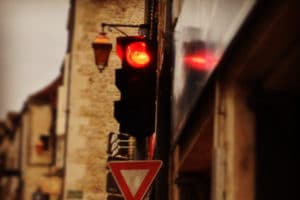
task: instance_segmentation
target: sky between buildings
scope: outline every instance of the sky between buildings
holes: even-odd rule
[[[69,5],[69,0],[0,0],[0,119],[4,119],[8,111],[20,111],[24,102],[30,94],[33,94],[47,85],[59,75],[60,68],[65,54],[67,41],[67,20]]]

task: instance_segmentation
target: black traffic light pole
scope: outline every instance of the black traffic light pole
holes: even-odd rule
[[[135,160],[143,160],[147,158],[147,149],[146,138],[141,137],[137,137],[139,138],[136,138],[136,147],[135,156]]]

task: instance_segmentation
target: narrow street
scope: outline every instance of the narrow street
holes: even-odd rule
[[[265,200],[300,199],[297,189],[300,171],[297,134],[300,130],[297,116],[300,111],[300,2],[291,0],[282,1],[242,0],[217,1],[213,0],[110,0],[70,0],[67,21],[68,41],[59,72],[53,80],[27,96],[20,110],[8,110],[0,122],[0,200]],[[1,52],[9,50],[0,45]],[[4,62],[0,62],[0,67],[7,67]],[[0,98],[4,100],[7,94],[3,93]]]

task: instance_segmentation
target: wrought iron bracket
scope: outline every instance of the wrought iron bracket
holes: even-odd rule
[[[112,31],[112,27],[113,28],[122,34],[126,36],[128,36],[128,34],[124,32],[124,31],[119,28],[119,27],[130,28],[137,28],[139,29],[139,33],[142,33],[148,30],[149,29],[149,25],[147,24],[137,24],[139,25],[131,24],[117,24],[107,23],[103,23],[101,24],[102,30],[103,33],[106,26],[108,29],[108,31]]]

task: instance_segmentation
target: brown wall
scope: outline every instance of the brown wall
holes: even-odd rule
[[[66,174],[65,179],[64,196],[66,200],[69,192],[76,191],[82,192],[84,199],[105,199],[106,193],[105,189],[106,185],[106,156],[107,134],[111,131],[118,132],[118,124],[113,115],[113,102],[121,97],[115,85],[115,69],[120,67],[120,62],[115,53],[115,44],[111,55],[108,67],[101,74],[96,68],[94,61],[91,45],[99,29],[101,22],[111,23],[140,24],[144,22],[144,1],[138,0],[105,0],[101,1],[89,0],[79,0],[75,2],[74,30],[72,30],[73,40],[71,41],[70,64],[70,76],[71,80],[70,87],[70,100],[69,104],[70,114],[68,120],[67,137]],[[114,31],[107,35],[115,42],[115,37],[122,35]],[[136,34],[137,29],[122,29],[129,34]]]
[[[38,140],[40,133],[50,134],[50,128],[52,115],[51,114],[51,108],[49,104],[40,105],[28,104],[28,110],[22,114],[22,137],[23,141],[22,146],[22,173],[24,184],[24,189],[23,187],[24,195],[24,200],[31,200],[32,194],[37,188],[41,184],[41,179],[49,170],[48,164],[52,163],[52,156],[49,151],[38,155],[35,149],[36,141]]]

